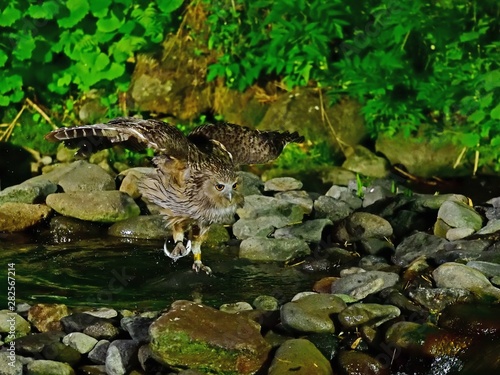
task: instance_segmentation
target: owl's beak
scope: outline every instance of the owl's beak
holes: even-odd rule
[[[226,194],[227,199],[231,202],[232,200],[233,195],[232,191],[228,191]]]

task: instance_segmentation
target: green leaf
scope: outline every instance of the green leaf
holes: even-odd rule
[[[484,87],[486,91],[491,91],[496,88],[500,87],[500,69],[495,69],[497,70],[494,70],[484,74],[483,78],[485,83],[484,82]]]
[[[110,16],[107,18],[103,18],[98,20],[97,22],[97,26],[98,30],[105,33],[109,33],[115,31],[121,27],[124,22],[124,20],[119,20],[113,12],[110,12]]]
[[[164,14],[169,14],[176,10],[183,4],[183,0],[157,0],[156,2],[158,7],[162,12]]]
[[[109,57],[105,54],[101,52],[97,57],[94,64],[94,69],[98,71],[104,70],[108,65],[110,62],[110,61]]]
[[[106,16],[111,5],[112,1],[110,0],[89,0],[89,8],[93,15],[99,18],[102,18]]]
[[[468,42],[474,40],[478,40],[479,38],[479,33],[477,32],[465,32],[467,33],[462,33],[460,36],[460,41],[463,42]]]
[[[40,4],[42,5],[31,5],[28,9],[26,13],[35,19],[40,19],[49,20],[53,19],[55,15],[59,13],[61,8],[59,3],[55,1],[50,1],[45,1]]]
[[[113,80],[118,78],[122,76],[125,72],[125,68],[123,64],[118,64],[114,62],[112,62],[110,67],[109,69],[103,77],[109,80]]]
[[[9,96],[4,95],[0,95],[0,106],[5,107],[9,106],[10,102],[10,100]]]
[[[498,104],[497,104],[495,108],[494,108],[490,111],[490,115],[491,119],[498,120],[500,120],[500,103]]]
[[[20,36],[14,48],[13,54],[18,60],[23,61],[32,58],[32,53],[35,48],[35,41],[31,34],[20,35]]]
[[[58,19],[58,25],[63,28],[68,28],[68,29],[73,27],[81,21],[88,13],[90,8],[89,4],[87,0],[69,0],[66,2],[66,6],[70,12],[70,16]]]
[[[3,11],[0,15],[0,26],[7,27],[7,26],[11,26],[17,21],[21,18],[21,13],[18,9],[14,8],[14,3],[10,3]]]
[[[0,68],[5,66],[5,62],[6,63],[8,59],[8,55],[1,49],[0,50]]]
[[[486,115],[484,111],[482,110],[476,110],[475,112],[468,117],[468,120],[477,124],[481,122],[485,117]]]
[[[479,135],[475,133],[466,133],[464,134],[460,134],[459,137],[460,142],[466,147],[471,148],[472,148],[476,147],[479,142]]]

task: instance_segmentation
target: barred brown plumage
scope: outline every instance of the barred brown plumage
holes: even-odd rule
[[[134,150],[149,148],[153,149],[156,155],[153,159],[155,173],[146,176],[140,181],[139,188],[144,198],[159,207],[166,220],[166,225],[172,228],[175,247],[171,252],[164,246],[165,253],[174,260],[193,252],[194,258],[193,270],[211,273],[210,268],[201,263],[201,245],[205,239],[209,228],[214,223],[231,223],[238,208],[243,202],[243,197],[238,191],[239,180],[235,170],[237,166],[243,164],[265,163],[278,157],[286,145],[291,142],[303,142],[304,138],[295,133],[268,131],[263,132],[230,123],[208,124],[196,128],[186,137],[175,127],[161,121],[130,118],[118,118],[103,124],[87,125],[54,130],[46,135],[48,141],[62,141],[69,147],[78,149],[77,154],[83,156],[116,145],[121,145]],[[191,237],[184,246],[184,233],[194,226],[199,227],[199,234]]]

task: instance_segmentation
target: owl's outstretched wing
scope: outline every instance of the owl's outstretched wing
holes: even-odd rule
[[[49,133],[44,137],[51,142],[62,141],[70,148],[78,148],[77,155],[82,156],[87,156],[93,153],[110,147],[114,145],[121,145],[132,150],[138,151],[148,148],[154,149],[157,154],[170,156],[180,160],[186,160],[190,143],[180,130],[162,121],[156,120],[147,120],[132,118],[116,118],[104,124],[87,125],[74,127],[60,128]]]
[[[304,137],[300,136],[297,132],[260,131],[251,129],[246,127],[228,123],[220,123],[218,124],[207,124],[196,128],[189,134],[188,139],[197,144],[203,139],[211,139],[220,142],[231,155],[235,164],[259,164],[268,162],[277,158],[288,143],[295,142],[300,143],[304,141]]]

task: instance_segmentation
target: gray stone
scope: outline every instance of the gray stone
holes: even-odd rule
[[[257,310],[270,311],[276,311],[278,310],[280,305],[278,300],[275,297],[266,295],[260,295],[253,301],[253,305]]]
[[[63,344],[67,345],[73,348],[82,354],[87,353],[94,348],[98,341],[98,340],[86,334],[79,332],[72,332],[65,336],[62,340]]]
[[[47,218],[52,211],[50,208],[45,205],[39,204],[32,204],[22,203],[8,202],[0,205],[0,232],[12,232],[23,231],[41,223]]]
[[[81,192],[60,193],[52,194],[47,197],[47,205],[62,215],[68,216],[83,220],[112,223],[140,215],[140,209],[131,197],[124,193],[117,191],[101,191],[89,192],[79,191]]]
[[[59,179],[58,184],[63,188],[64,192],[91,191],[114,190],[116,189],[114,178],[108,174],[105,170],[95,164],[91,164],[85,161],[75,161],[76,166],[65,174]]]
[[[434,233],[442,237],[447,235],[447,230],[454,228],[466,228],[475,231],[479,230],[482,226],[482,217],[471,207],[465,203],[459,202],[452,200],[444,201],[438,212],[438,218],[434,229]],[[451,235],[451,238],[457,238],[456,233]]]
[[[253,307],[247,302],[241,301],[243,302],[241,302],[222,304],[219,308],[220,311],[228,313],[233,314],[239,313],[243,311],[252,311]]]
[[[346,218],[336,229],[334,233],[335,239],[342,243],[347,242],[353,242],[365,239],[373,238],[382,239],[391,238],[393,231],[391,224],[386,220],[380,216],[365,212],[355,212]]]
[[[500,276],[500,264],[490,262],[480,261],[469,261],[466,265],[469,267],[479,270],[481,273],[488,277]]]
[[[337,314],[347,307],[345,303],[340,297],[328,294],[311,294],[303,297],[295,301],[289,302],[283,305],[281,309],[281,321],[284,326],[295,331],[306,333],[335,333],[335,326],[331,318],[331,314]]]
[[[288,223],[302,222],[303,214],[302,208],[284,200],[260,195],[251,195],[245,197],[244,206],[238,209],[237,212],[238,216],[243,219],[254,219],[261,216],[282,216],[288,219]]]
[[[315,215],[316,218],[326,218],[330,220],[334,223],[343,219],[350,215],[353,211],[349,204],[343,201],[337,200],[331,197],[321,196],[314,201],[314,205]]]
[[[293,374],[300,375],[334,375],[330,363],[316,347],[313,343],[305,339],[291,339],[284,342],[278,349],[270,366],[268,374],[271,375]]]
[[[500,231],[500,219],[491,219],[493,220],[489,220],[487,224],[484,227],[477,231],[477,234],[489,234],[494,233]]]
[[[89,325],[84,328],[83,333],[94,338],[98,340],[104,339],[111,340],[118,336],[120,332],[118,328],[113,325],[110,321],[103,320],[99,320]]]
[[[399,281],[399,277],[396,273],[379,271],[368,271],[366,272],[361,272],[343,276],[332,283],[331,292],[334,294],[346,294],[359,300],[364,298],[370,294],[376,293],[384,289],[395,285]]]
[[[148,215],[146,216],[142,215],[123,220],[115,223],[108,228],[108,234],[117,237],[143,239],[163,239],[170,236],[172,232],[171,229],[167,229],[165,219],[160,215]]]
[[[473,268],[458,263],[450,262],[441,265],[432,272],[437,288],[460,288],[468,290],[480,296],[489,296],[500,300],[500,289],[494,287],[486,277],[479,271]]]
[[[14,334],[15,338],[26,336],[30,332],[31,328],[29,323],[22,317],[18,314],[14,312],[7,310],[0,310],[0,333],[8,335],[2,335],[5,342],[12,341],[12,339],[10,336],[11,332],[11,328],[14,328]],[[11,323],[14,323],[14,326],[12,327]]]
[[[414,194],[414,200],[412,208],[420,212],[424,212],[430,210],[439,210],[443,203],[447,201],[460,202],[468,205],[468,198],[463,195],[457,194]]]
[[[44,359],[51,360],[59,362],[64,362],[69,364],[72,366],[76,365],[81,359],[82,355],[78,351],[71,347],[67,346],[60,342],[54,342],[45,346],[42,351],[42,355]]]
[[[377,327],[386,322],[399,316],[401,312],[398,307],[390,305],[383,305],[372,303],[357,303],[347,307],[347,308],[341,311],[338,316],[339,321],[344,327],[349,328],[356,327],[362,325],[368,325]]]
[[[300,190],[303,186],[302,182],[294,178],[290,177],[276,177],[278,178],[273,178],[269,180],[264,183],[264,191],[275,191],[279,192],[295,190]]]
[[[264,184],[260,178],[256,175],[252,173],[243,171],[238,171],[237,173],[240,179],[241,179],[241,183],[239,189],[240,193],[244,196],[255,195],[261,195],[261,190]]]
[[[278,199],[286,201],[291,203],[297,205],[303,209],[304,214],[308,215],[312,212],[313,208],[313,201],[310,195],[306,191],[302,190],[295,190],[293,191],[279,192],[274,195]]]
[[[138,343],[133,340],[115,340],[110,344],[108,348],[105,362],[106,372],[110,375],[126,375],[137,361]]]
[[[111,319],[116,317],[118,316],[118,312],[114,309],[105,307],[101,307],[101,308],[94,309],[92,310],[84,311],[84,313],[95,317],[107,319]]]
[[[302,256],[310,255],[310,249],[306,242],[296,238],[281,239],[253,237],[243,240],[240,245],[239,257],[253,260],[266,261],[287,261]]]
[[[467,237],[475,232],[475,230],[471,228],[450,228],[452,229],[448,229],[446,233],[445,238],[450,241],[454,241],[466,238]]]
[[[100,365],[104,365],[106,360],[107,353],[110,343],[108,340],[100,340],[88,354],[88,356],[89,360],[96,364]]]
[[[409,265],[412,261],[421,256],[425,256],[433,254],[444,247],[444,245],[448,243],[448,241],[442,238],[422,232],[418,232],[402,240],[395,250],[393,260],[395,264],[404,267]]]
[[[44,201],[47,195],[57,192],[57,185],[47,180],[28,180],[20,184],[8,187],[1,191],[0,192],[0,206],[4,203],[10,202],[30,204],[38,203]]]
[[[343,202],[347,203],[351,209],[355,210],[362,207],[363,202],[357,192],[357,185],[350,183],[348,187],[334,185],[329,189],[325,195],[326,196],[330,197]]]
[[[296,238],[300,239],[309,243],[318,243],[321,241],[323,232],[326,226],[332,225],[331,220],[327,219],[317,219],[315,220],[308,220],[303,223],[299,224],[278,229],[274,233],[274,237],[278,239],[283,238]]]
[[[392,197],[395,195],[392,191],[388,189],[383,186],[371,186],[367,188],[364,192],[363,197],[363,207],[367,207],[377,202],[385,200],[390,197]]]
[[[348,155],[341,167],[348,169],[366,176],[380,178],[388,176],[390,164],[386,159],[378,156],[365,147],[357,144],[353,149],[352,154]]]
[[[26,353],[32,355],[37,355],[41,353],[44,348],[51,345],[55,343],[59,343],[61,339],[64,335],[64,332],[56,331],[51,331],[43,333],[32,334],[25,336],[16,339],[16,350],[20,353]]]
[[[71,366],[66,363],[63,363],[50,360],[35,360],[27,365],[27,375],[45,375],[49,374],[66,375],[74,375],[75,373]]]
[[[152,318],[137,316],[130,317],[125,317],[121,319],[120,324],[121,328],[128,332],[132,339],[140,343],[148,343],[150,340],[149,332],[149,328],[152,323],[155,320]]]
[[[423,326],[419,323],[406,321],[404,321],[393,323],[387,330],[385,336],[385,341],[390,344],[405,349],[409,349],[417,345],[419,346],[422,344],[418,342],[420,339],[421,335],[415,333],[422,330]]]
[[[23,366],[20,360],[19,356],[15,356],[15,350],[11,353],[8,351],[0,351],[0,375],[23,375]]]
[[[272,234],[275,228],[281,228],[285,226],[289,223],[289,220],[285,217],[277,215],[272,216],[264,216],[258,217],[254,219],[240,219],[234,223],[232,228],[234,236],[239,239],[244,239],[252,237],[267,237]]]

